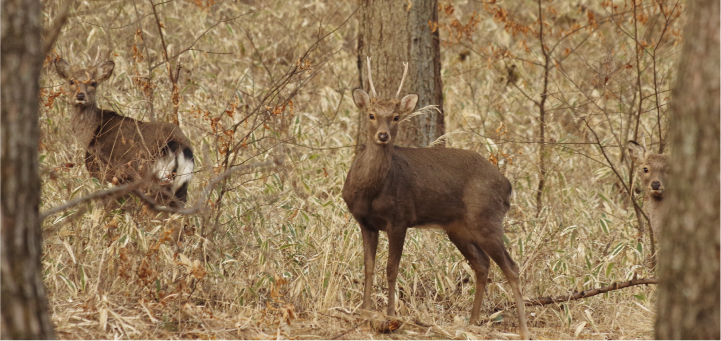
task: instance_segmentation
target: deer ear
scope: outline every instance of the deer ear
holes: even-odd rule
[[[370,97],[366,92],[361,89],[355,89],[353,92],[353,99],[355,104],[358,109],[364,110],[368,108],[370,104]]]
[[[61,58],[58,58],[55,62],[56,71],[60,77],[64,79],[68,79],[71,66],[67,61]]]
[[[627,146],[629,153],[633,161],[637,163],[642,163],[645,158],[646,151],[644,147],[640,145],[636,142],[632,140],[628,141]]]
[[[402,98],[400,102],[399,109],[401,113],[408,113],[412,112],[415,108],[417,104],[419,98],[417,94],[409,94]]]
[[[114,68],[114,62],[112,61],[108,61],[98,66],[96,73],[96,82],[100,82],[104,81],[108,79],[112,73]]]

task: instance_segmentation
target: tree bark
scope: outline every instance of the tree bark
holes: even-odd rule
[[[2,137],[0,208],[2,220],[1,240],[1,314],[0,336],[4,339],[54,339],[53,327],[48,314],[48,306],[42,279],[41,253],[42,247],[41,221],[39,217],[40,187],[37,152],[39,143],[38,110],[39,94],[39,78],[43,57],[41,41],[41,6],[39,0],[2,0],[2,13],[1,84],[2,89],[1,126]]]
[[[672,92],[671,113],[669,128],[670,158],[670,179],[673,179],[666,195],[668,211],[663,217],[664,226],[660,234],[659,275],[660,279],[657,305],[656,338],[661,339],[719,339],[721,335],[719,308],[720,295],[719,270],[719,184],[719,133],[719,91],[720,75],[719,48],[719,2],[715,0],[688,1],[688,20],[684,33],[684,40],[676,84]]]
[[[418,109],[430,105],[437,105],[439,110],[443,111],[443,101],[440,56],[440,44],[438,32],[431,32],[429,22],[438,22],[438,7],[437,0],[425,0],[409,2],[401,1],[367,0],[359,0],[360,10],[358,44],[358,63],[360,86],[368,90],[366,57],[371,56],[374,84],[380,99],[391,99],[395,97],[403,72],[402,62],[409,62],[409,70],[400,97],[410,93],[415,93],[419,95]],[[425,147],[444,133],[443,115],[435,112],[417,116],[401,124],[395,145]],[[359,122],[358,145],[365,143],[365,120],[361,118]]]

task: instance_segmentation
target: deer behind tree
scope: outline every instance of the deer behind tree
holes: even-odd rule
[[[645,147],[632,140],[627,143],[629,153],[633,161],[639,166],[638,175],[641,182],[642,188],[645,194],[644,199],[644,207],[648,215],[650,225],[654,231],[659,232],[662,228],[661,216],[664,209],[664,195],[666,188],[666,179],[669,169],[667,156],[662,154],[656,154],[648,152]]]
[[[524,306],[519,284],[518,267],[505,248],[503,240],[503,219],[510,206],[511,184],[492,164],[477,153],[465,150],[446,148],[406,148],[394,147],[400,121],[416,107],[418,96],[414,94],[387,101],[377,99],[371,79],[370,84],[372,97],[359,88],[353,91],[354,103],[368,117],[367,146],[354,160],[343,188],[342,195],[350,211],[361,227],[364,248],[365,284],[362,310],[370,310],[375,259],[380,231],[387,231],[389,247],[387,270],[388,286],[388,301],[387,314],[393,316],[395,312],[395,291],[397,275],[407,229],[413,227],[442,227],[476,272],[476,291],[471,314],[471,323],[478,321],[491,258],[499,265],[511,286],[516,305],[522,338],[530,337],[526,324]]]
[[[69,100],[73,107],[72,125],[74,134],[85,150],[85,165],[93,177],[112,183],[124,183],[141,179],[150,174],[153,184],[151,191],[153,197],[161,203],[176,207],[181,205],[187,200],[187,189],[194,170],[194,159],[190,142],[177,125],[167,123],[143,122],[120,115],[115,112],[98,108],[96,97],[97,87],[113,73],[114,62],[110,61],[85,69],[71,65],[63,59],[56,59],[55,64],[57,73],[69,84]]]

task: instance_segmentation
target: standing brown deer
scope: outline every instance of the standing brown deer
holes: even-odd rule
[[[645,204],[644,207],[648,215],[650,225],[655,232],[660,232],[661,228],[661,217],[664,207],[665,179],[669,170],[667,156],[662,154],[656,154],[648,152],[645,147],[630,139],[627,145],[628,150],[633,162],[639,165],[638,175],[642,185],[642,189],[645,193],[644,200]]]
[[[364,250],[365,284],[362,308],[366,317],[370,309],[375,259],[380,231],[387,231],[389,248],[387,268],[388,290],[387,315],[395,315],[395,292],[397,275],[407,229],[413,227],[441,227],[469,262],[476,274],[476,288],[470,322],[474,323],[478,321],[491,259],[499,265],[512,289],[518,314],[521,338],[529,338],[519,280],[518,267],[505,248],[503,240],[503,219],[510,206],[511,184],[491,163],[475,152],[448,148],[402,148],[393,146],[399,122],[416,107],[419,95],[411,94],[398,100],[407,69],[407,64],[395,100],[378,100],[372,81],[369,58],[368,75],[372,97],[361,89],[353,90],[354,103],[368,118],[368,144],[353,162],[342,191],[343,198],[361,228]]]
[[[182,206],[186,200],[188,184],[192,177],[194,169],[194,159],[190,142],[178,126],[168,123],[143,122],[120,115],[115,112],[98,108],[96,98],[97,87],[113,73],[114,61],[108,61],[96,66],[85,69],[70,65],[66,60],[58,58],[55,63],[57,73],[69,84],[69,100],[73,105],[73,115],[71,120],[73,133],[86,151],[85,164],[91,175],[101,180],[114,183],[124,183],[143,178],[150,172],[155,183],[152,190],[154,198],[161,203],[176,207]]]

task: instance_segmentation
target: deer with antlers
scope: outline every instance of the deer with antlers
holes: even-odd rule
[[[503,219],[510,206],[511,184],[491,163],[477,153],[468,150],[445,148],[402,148],[394,146],[400,121],[415,109],[418,101],[418,94],[409,94],[398,100],[407,71],[407,62],[395,99],[379,100],[372,81],[370,59],[368,58],[368,78],[372,97],[360,88],[353,91],[354,104],[364,113],[368,121],[368,145],[356,158],[352,164],[342,191],[343,199],[361,228],[364,250],[365,284],[362,308],[367,318],[370,309],[375,260],[380,230],[387,232],[389,248],[387,268],[388,290],[387,315],[395,315],[396,282],[407,229],[413,227],[441,227],[468,261],[476,274],[476,289],[470,319],[472,323],[478,322],[491,259],[498,264],[511,286],[518,315],[521,337],[529,338],[519,280],[519,269],[505,248],[503,240]]]

